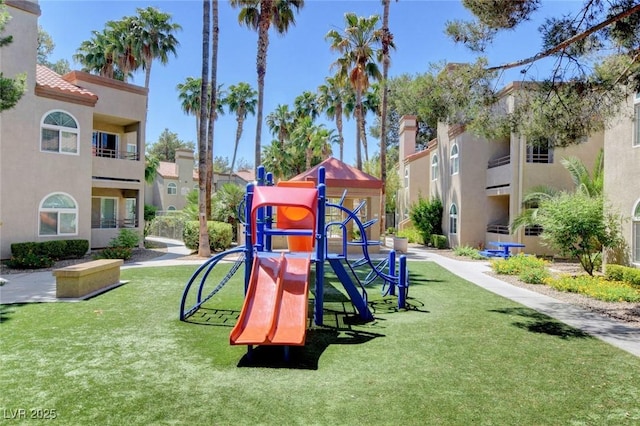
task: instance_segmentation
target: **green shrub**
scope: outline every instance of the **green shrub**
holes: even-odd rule
[[[443,249],[447,247],[447,237],[443,235],[436,234],[432,234],[431,237],[431,242],[432,246],[438,249]]]
[[[523,271],[534,268],[545,268],[548,262],[543,259],[520,253],[505,259],[499,259],[492,261],[492,267],[495,273],[507,275],[520,275]]]
[[[128,229],[121,229],[117,237],[113,238],[109,243],[109,247],[122,247],[131,249],[137,247],[140,241],[140,235],[135,231]]]
[[[442,230],[441,228],[443,208],[440,199],[436,198],[429,200],[419,197],[418,201],[411,206],[410,213],[410,217],[414,225],[422,237],[424,243],[430,242],[430,238],[432,234],[442,234]]]
[[[407,238],[409,243],[421,244],[425,245],[426,243],[421,234],[416,228],[412,227],[407,227],[402,230],[397,232],[395,235],[396,237]]]
[[[23,257],[29,254],[34,254],[38,253],[38,247],[39,243],[33,242],[24,242],[20,243],[11,243],[11,250],[13,257]]]
[[[550,274],[545,267],[533,267],[523,270],[519,275],[519,279],[525,283],[534,284],[543,284],[546,279],[550,277]]]
[[[464,257],[468,257],[475,260],[479,260],[486,259],[486,257],[481,255],[478,250],[472,247],[468,246],[458,246],[453,249],[453,253],[458,256]]]
[[[605,271],[605,278],[610,281],[623,281],[623,278],[626,267],[621,265],[607,264]]]
[[[156,216],[149,224],[147,232],[148,235],[153,235],[167,238],[178,239],[182,238],[184,225],[186,221],[183,216],[176,214],[168,214],[170,215]]]
[[[107,247],[98,254],[97,253],[96,258],[111,259],[120,259],[127,260],[132,257],[132,249],[128,247]]]
[[[64,240],[53,240],[40,243],[40,254],[44,255],[55,260],[59,260],[65,258],[67,253],[67,242]]]
[[[27,253],[19,256],[12,256],[10,260],[7,263],[9,267],[17,269],[32,269],[47,268],[52,266],[55,262],[54,260],[44,255],[36,254],[32,252]]]
[[[632,286],[628,283],[619,281],[607,281],[604,277],[598,276],[581,275],[575,276],[564,275],[557,279],[546,279],[545,283],[558,290],[582,294],[593,298],[599,300],[610,302],[640,302],[640,290]]]
[[[77,239],[79,240],[66,240],[67,245],[66,250],[66,254],[67,258],[81,258],[88,252],[89,248],[89,240],[83,240]]]
[[[221,222],[209,221],[208,224],[209,244],[212,251],[219,251],[227,249],[231,246],[232,238],[232,228],[231,224]],[[197,250],[199,245],[199,221],[189,221],[184,223],[183,238],[186,247],[192,250]]]
[[[392,235],[396,233],[396,228],[394,227],[389,227],[388,229],[387,227],[386,234]]]
[[[640,270],[635,268],[627,267],[624,271],[623,277],[623,281],[637,287],[640,287]]]

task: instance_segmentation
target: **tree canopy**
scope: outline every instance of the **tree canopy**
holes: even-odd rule
[[[187,149],[193,152],[195,149],[195,144],[190,141],[186,142],[179,139],[177,133],[172,132],[165,128],[156,142],[148,146],[148,154],[156,158],[160,161],[175,162],[175,151],[178,149]]]
[[[542,50],[534,56],[499,65],[490,65],[489,47],[500,32],[517,31],[520,25],[535,16],[543,4],[538,0],[462,0],[474,17],[471,21],[456,20],[448,23],[446,31],[455,41],[464,45],[477,55],[475,62],[463,64],[433,64],[429,72],[414,77],[406,76],[396,79],[396,96],[391,83],[391,103],[400,111],[409,110],[433,128],[438,121],[453,124],[462,124],[479,136],[498,138],[515,131],[533,140],[546,139],[553,146],[565,146],[579,142],[593,133],[605,129],[609,119],[619,113],[622,104],[629,94],[640,89],[640,4],[633,0],[618,0],[603,2],[586,0],[574,15],[548,18],[539,28]],[[521,92],[515,109],[509,114],[496,113],[504,82],[502,70],[520,67],[522,76]],[[532,75],[529,64],[551,56],[555,65],[547,76]]]

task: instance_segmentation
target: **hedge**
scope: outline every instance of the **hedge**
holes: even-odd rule
[[[44,242],[33,242],[15,243],[11,244],[11,249],[13,257],[18,258],[23,258],[29,255],[42,256],[55,260],[80,258],[88,252],[89,248],[89,240],[52,240]]]
[[[209,244],[212,251],[221,251],[230,247],[232,240],[232,225],[228,223],[212,221],[208,221]],[[199,246],[199,221],[188,221],[184,223],[183,236],[183,240],[186,247],[192,250],[197,250]]]
[[[605,269],[605,278],[610,281],[620,281],[625,282],[637,287],[640,287],[640,269],[618,265],[612,264],[608,264]]]

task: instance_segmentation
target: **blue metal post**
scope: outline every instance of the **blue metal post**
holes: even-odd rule
[[[250,183],[246,185],[245,204],[245,255],[245,295],[248,289],[250,278],[253,261],[252,233],[251,220],[251,209],[253,198],[254,183]]]
[[[399,275],[399,280],[398,303],[398,308],[403,310],[406,306],[406,299],[408,288],[407,273],[406,256],[400,256]]]
[[[395,295],[395,291],[396,283],[395,279],[396,277],[397,279],[396,266],[396,254],[395,250],[391,250],[389,254],[389,261],[388,268],[390,277],[394,278],[389,284],[390,288],[389,289],[389,295]]]
[[[320,167],[318,173],[318,201],[316,233],[316,274],[314,320],[316,325],[323,325],[324,273],[325,249],[325,221],[326,199],[325,172],[324,168]]]
[[[262,252],[264,250],[265,236],[264,238],[265,216],[265,207],[260,207],[257,212],[256,219],[256,234],[254,237],[254,241],[255,247],[258,252]],[[259,166],[257,170],[257,186],[265,186],[265,171],[264,166]]]
[[[273,206],[270,205],[266,207],[266,212],[265,225],[266,229],[271,229],[273,226]],[[265,251],[270,252],[272,251],[272,237],[270,234],[265,237]],[[270,171],[266,175],[266,186],[273,186],[273,175]]]

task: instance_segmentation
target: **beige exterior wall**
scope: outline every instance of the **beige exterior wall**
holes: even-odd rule
[[[430,152],[423,157],[413,153],[416,137],[401,133],[400,146],[402,151],[411,153],[402,157],[399,169],[401,186],[398,196],[398,215],[402,218],[403,194],[411,202],[418,192],[441,198],[443,206],[443,232],[448,238],[450,247],[463,246],[484,247],[493,241],[509,241],[520,242],[526,245],[525,252],[539,254],[553,254],[549,248],[542,245],[539,236],[525,236],[523,230],[511,235],[508,226],[522,211],[522,196],[536,186],[544,185],[559,189],[573,189],[574,185],[568,172],[561,163],[562,158],[577,156],[591,171],[599,151],[603,147],[605,135],[601,133],[592,136],[584,143],[566,148],[556,148],[553,153],[553,163],[527,163],[527,139],[515,133],[505,140],[488,140],[476,137],[461,126],[450,126],[440,123],[437,130],[437,143],[430,145]],[[457,230],[453,233],[450,224],[450,210],[453,203],[457,208]],[[452,148],[456,144],[458,148],[458,174],[452,174]],[[437,154],[438,160],[437,180],[431,181],[432,160]],[[501,106],[505,108],[514,105],[513,93],[507,93]],[[409,181],[407,187],[403,188],[404,170],[409,170]],[[629,199],[625,208],[629,211],[634,207]],[[409,127],[413,132],[416,126]],[[400,125],[401,130],[407,126]]]
[[[83,73],[67,75],[67,81],[75,82],[99,96],[97,102],[50,90],[42,92],[36,85],[37,20],[40,11],[36,2],[6,2],[11,18],[4,34],[18,34],[13,43],[0,49],[0,65],[5,75],[27,72],[27,90],[15,108],[3,112],[0,116],[0,237],[0,258],[5,259],[11,256],[10,245],[15,242],[44,241],[59,239],[88,239],[92,248],[104,247],[118,232],[119,228],[95,230],[92,225],[92,195],[109,188],[119,200],[119,210],[124,208],[126,198],[135,198],[137,202],[138,231],[143,231],[143,201],[144,158],[136,161],[94,157],[92,146],[94,123],[108,124],[110,132],[122,135],[135,131],[139,152],[144,152],[144,119],[146,108],[146,90],[135,86],[114,84],[109,80]],[[45,197],[54,193],[66,194],[74,200],[77,208],[76,225],[77,233],[73,235],[39,236],[40,206]],[[78,152],[70,154],[41,151],[41,125],[44,118],[53,111],[62,111],[73,117],[78,127]],[[124,209],[118,213],[118,219],[124,219]],[[104,234],[103,238],[96,237],[97,233]]]
[[[612,212],[622,215],[622,235],[626,241],[627,249],[620,261],[625,261],[633,266],[640,268],[640,253],[633,254],[632,249],[640,247],[640,217],[634,218],[633,214],[640,203],[640,141],[635,140],[634,133],[640,117],[634,114],[634,102],[640,102],[633,96],[629,96],[620,117],[612,122],[604,137],[605,153],[604,169],[605,173],[604,182],[605,196]],[[636,229],[635,241],[634,238],[634,225]]]

